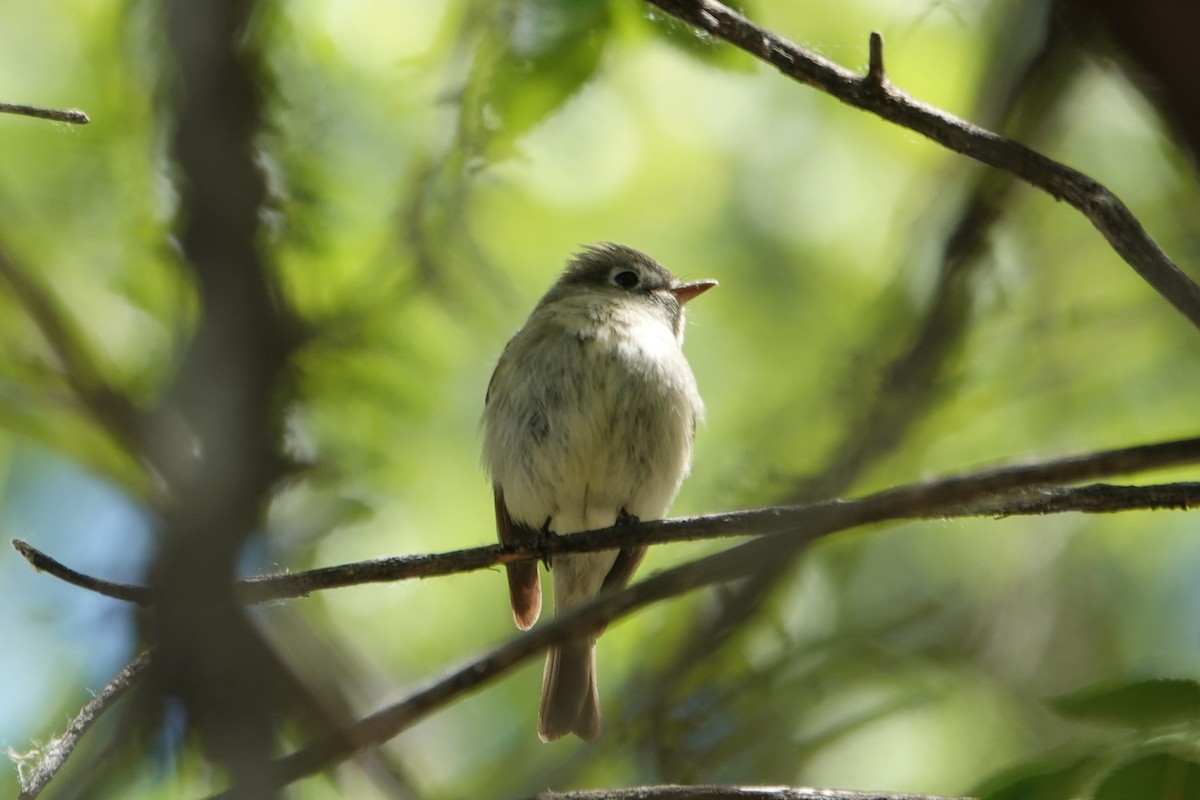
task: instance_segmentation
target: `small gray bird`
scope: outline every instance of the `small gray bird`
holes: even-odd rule
[[[504,544],[552,533],[562,535],[612,526],[619,521],[662,519],[690,468],[694,431],[704,411],[692,371],[682,352],[686,302],[717,284],[713,281],[682,283],[648,255],[625,246],[604,242],[587,248],[573,259],[502,352],[488,389],[484,414],[483,460],[493,480],[498,537]],[[539,711],[539,737],[548,742],[571,732],[588,741],[598,736],[601,724],[595,671],[595,632],[552,648],[547,654]],[[585,603],[604,590],[619,589],[629,581],[645,552],[644,546],[614,551],[558,556],[552,562],[555,608],[559,614]],[[512,612],[518,628],[528,629],[539,617],[542,601],[537,562],[527,561],[507,567]]]

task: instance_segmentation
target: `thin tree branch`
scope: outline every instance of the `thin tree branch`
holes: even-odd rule
[[[240,601],[250,603],[297,597],[321,590],[466,572],[529,559],[544,559],[563,553],[593,552],[623,547],[749,535],[787,534],[799,539],[798,545],[832,532],[893,519],[1021,515],[1084,511],[1093,513],[1148,509],[1186,509],[1200,505],[1200,483],[1178,483],[1148,486],[1117,486],[1097,485],[1050,491],[1046,486],[1167,467],[1200,461],[1200,437],[1099,452],[1024,465],[1007,466],[902,486],[852,500],[833,500],[623,525],[561,537],[550,536],[535,544],[492,545],[447,552],[364,561],[296,573],[258,576],[238,582]],[[147,606],[150,601],[146,587],[102,581],[69,569],[22,540],[13,540],[13,546],[36,568],[68,582],[114,598]]]
[[[91,121],[85,112],[75,109],[52,109],[18,104],[0,103],[0,112],[80,125],[87,124]]]
[[[529,800],[969,800],[965,798],[947,798],[934,796],[877,792],[864,792],[829,789],[797,788],[774,786],[744,786],[706,785],[688,786],[664,785],[613,789],[560,792],[549,790],[540,793]]]
[[[887,81],[882,69],[882,48],[871,57],[871,71],[864,78],[760,27],[715,0],[645,0],[659,8],[734,45],[798,81],[811,86],[847,104],[866,111],[925,136],[950,149],[994,167],[1007,170],[1028,183],[1077,208],[1100,231],[1116,252],[1146,281],[1196,326],[1200,328],[1200,287],[1174,264],[1144,229],[1136,217],[1109,189],[1090,177],[1011,140],[911,98]]]
[[[13,538],[12,545],[37,571],[50,574],[72,585],[115,599],[133,603],[142,606],[149,606],[149,590],[147,586],[115,582],[93,577],[77,571],[52,558],[23,540]]]
[[[69,758],[81,738],[98,718],[122,696],[150,664],[152,650],[145,650],[122,669],[77,715],[61,736],[55,738],[40,748],[37,754],[39,758],[32,771],[27,774],[19,770],[21,790],[17,800],[32,800],[40,794]]]
[[[951,511],[947,517],[991,515],[997,517],[1056,514],[1069,512],[1096,513],[1115,513],[1133,510],[1186,510],[1200,506],[1200,483],[1183,482],[1143,486],[1125,486],[1100,483],[1070,488],[1037,488],[996,500],[994,504],[987,501],[958,513]]]
[[[260,575],[238,581],[239,599],[249,604],[308,596],[312,592],[366,584],[430,578],[472,571],[525,560],[541,560],[555,555],[599,551],[624,547],[753,535],[791,533],[815,514],[825,513],[833,502],[847,514],[876,497],[827,502],[654,521],[550,538],[539,544],[490,545],[454,551],[362,561],[299,572]],[[1177,483],[1136,486],[1101,484],[1061,489],[1037,488],[976,498],[973,505],[958,507],[936,505],[873,520],[1021,516],[1074,512],[1113,513],[1136,510],[1186,510],[1200,506],[1200,483]],[[11,544],[38,571],[45,572],[68,583],[105,596],[143,606],[151,605],[147,586],[109,581],[77,572],[19,538]],[[836,531],[867,522],[860,522],[839,526]],[[769,517],[770,529],[760,523]]]

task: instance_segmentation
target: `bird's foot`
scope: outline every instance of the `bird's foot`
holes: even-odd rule
[[[641,521],[638,517],[627,512],[625,508],[622,508],[619,513],[613,527],[635,525]]]
[[[551,561],[547,546],[552,537],[558,536],[550,528],[552,518],[548,516],[542,526],[537,533],[535,545],[540,552],[542,562],[548,570],[551,569]]]

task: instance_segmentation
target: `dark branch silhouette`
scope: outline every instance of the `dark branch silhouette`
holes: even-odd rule
[[[246,617],[232,586],[238,560],[247,542],[261,530],[264,508],[289,466],[282,450],[280,398],[289,395],[285,369],[300,336],[276,282],[277,276],[261,246],[261,217],[268,190],[257,152],[271,88],[259,49],[244,46],[256,18],[257,3],[237,0],[197,3],[173,0],[162,15],[178,92],[173,96],[170,153],[177,170],[178,222],[175,233],[183,265],[196,286],[198,321],[155,411],[161,420],[172,420],[177,435],[147,438],[164,485],[158,508],[163,527],[147,577],[154,599],[142,630],[158,649],[152,670],[159,690],[180,702],[206,755],[254,797],[259,766],[273,754],[281,726],[302,707],[316,705],[286,663]]]

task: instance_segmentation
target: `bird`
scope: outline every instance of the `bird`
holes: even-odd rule
[[[690,469],[694,436],[705,411],[691,367],[682,352],[686,303],[718,284],[711,280],[684,283],[647,254],[628,246],[606,242],[587,246],[574,256],[501,353],[488,386],[483,417],[483,463],[492,480],[497,533],[501,543],[528,542],[636,521],[663,519]],[[588,742],[598,737],[602,726],[594,661],[597,630],[549,648],[545,663],[538,716],[538,736],[547,743],[571,733]],[[556,555],[548,561],[556,614],[562,614],[629,582],[645,553],[644,545],[600,552]],[[510,603],[515,624],[525,631],[537,621],[543,604],[538,565],[532,560],[507,565]]]

